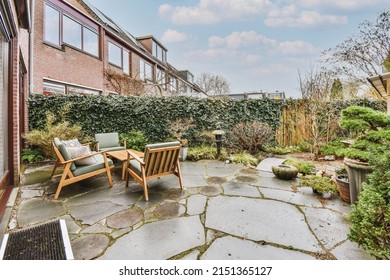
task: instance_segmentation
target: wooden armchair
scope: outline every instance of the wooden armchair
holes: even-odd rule
[[[119,139],[119,135],[116,131],[111,133],[99,133],[95,134],[95,150],[98,151],[111,151],[126,150],[126,141],[123,141],[123,145],[122,146]]]
[[[126,180],[126,187],[128,187],[129,173],[143,188],[145,201],[149,201],[148,194],[148,190],[147,181],[164,176],[171,175],[176,175],[179,179],[180,188],[183,189],[183,184],[179,161],[179,155],[181,147],[180,142],[172,142],[153,144],[146,145],[143,159],[138,156],[130,150],[128,150]]]
[[[68,150],[62,142],[58,138],[54,138],[53,144],[53,148],[55,153],[57,157],[57,161],[60,165],[64,165],[64,169],[61,178],[55,194],[54,199],[55,201],[57,199],[63,187],[88,178],[95,176],[99,174],[106,173],[108,178],[110,187],[114,186],[113,185],[112,178],[110,169],[114,167],[112,160],[108,159],[105,151],[98,152],[83,156],[72,158]],[[87,162],[89,160],[93,160],[91,161]]]

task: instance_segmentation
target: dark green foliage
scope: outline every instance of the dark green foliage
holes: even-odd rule
[[[374,150],[380,149],[385,142],[390,141],[390,116],[383,112],[364,107],[351,106],[341,112],[341,118],[340,125],[345,129],[349,129],[355,131],[358,135],[354,143],[347,148],[339,151],[339,155],[345,156],[349,158],[367,161],[370,153]]]
[[[334,182],[330,178],[326,177],[322,177],[314,175],[308,175],[301,177],[299,180],[299,185],[302,187],[310,187],[314,190],[318,192],[320,194],[324,194],[329,193],[333,195],[337,193],[338,192],[337,187]]]
[[[117,131],[119,133],[126,133],[132,130],[142,131],[143,135],[147,136],[149,142],[163,141],[169,137],[169,124],[178,119],[191,119],[195,126],[186,136],[192,146],[203,140],[200,136],[203,131],[212,131],[216,129],[217,123],[221,123],[221,128],[228,134],[232,127],[241,122],[248,122],[256,120],[266,123],[275,131],[279,126],[281,113],[283,106],[289,107],[301,101],[292,99],[282,100],[275,100],[267,99],[259,100],[249,99],[245,100],[227,99],[200,99],[188,97],[144,97],[122,96],[92,96],[70,95],[43,95],[35,94],[29,96],[29,129],[43,129],[45,125],[46,113],[51,112],[56,115],[56,120],[67,121],[71,124],[81,125],[83,134],[92,136],[97,133]],[[352,105],[366,106],[385,111],[386,103],[364,99],[362,100],[344,101],[338,100],[330,105],[340,110]]]
[[[368,177],[368,183],[365,183],[363,190],[359,196],[359,200],[350,213],[351,226],[349,235],[349,239],[357,243],[376,257],[382,259],[390,259],[390,141],[385,141],[383,145],[378,147],[370,152],[368,156],[370,166],[372,167],[373,171]]]
[[[22,151],[21,158],[23,162],[28,163],[33,163],[42,161],[44,158],[42,151],[38,149],[23,149]]]
[[[218,159],[217,154],[217,150],[216,147],[206,145],[202,145],[200,146],[194,146],[196,147],[191,146],[188,148],[187,159],[190,160],[195,161],[209,159],[217,159],[223,160],[227,159],[227,153],[225,149],[222,149],[221,154]]]
[[[320,147],[320,150],[323,155],[334,155],[337,157],[341,156],[340,155],[339,151],[343,150],[344,148],[344,144],[340,141],[343,139],[337,139],[335,140],[330,142]]]
[[[308,174],[310,174],[315,167],[315,166],[313,163],[306,161],[290,158],[283,163],[287,165],[291,165],[297,168],[299,173],[301,173],[305,175]]]
[[[140,151],[144,151],[145,145],[147,144],[147,140],[146,138],[141,131],[133,130],[129,131],[131,132],[125,133],[121,133],[119,136],[121,141],[126,141],[126,146],[128,149],[132,149]]]
[[[343,87],[341,82],[338,78],[336,79],[335,79],[332,85],[330,93],[330,98],[333,99],[343,99]]]

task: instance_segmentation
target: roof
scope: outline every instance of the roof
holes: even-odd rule
[[[390,80],[390,72],[386,73],[384,73],[384,74],[371,77],[368,78],[368,80],[371,84],[381,96],[385,96],[389,94],[387,87],[387,81]]]

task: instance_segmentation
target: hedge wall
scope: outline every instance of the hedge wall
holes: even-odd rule
[[[116,131],[120,133],[127,132],[133,129],[143,131],[149,142],[162,141],[169,137],[167,129],[170,122],[178,119],[191,118],[195,124],[197,131],[214,130],[219,122],[226,132],[239,122],[245,122],[253,120],[259,120],[268,124],[276,130],[280,125],[282,112],[291,108],[296,108],[295,104],[302,101],[290,99],[286,100],[256,99],[241,100],[231,99],[202,99],[187,97],[153,97],[109,96],[56,95],[43,95],[35,94],[29,96],[29,129],[40,129],[44,128],[46,112],[51,112],[60,120],[66,120],[73,124],[77,123],[82,126],[82,131],[86,134],[92,136],[96,133]],[[344,101],[336,105],[341,109],[353,104],[368,106],[376,109],[385,110],[386,106],[385,102],[365,100]]]

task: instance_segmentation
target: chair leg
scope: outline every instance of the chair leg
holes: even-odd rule
[[[183,189],[183,182],[181,172],[180,165],[178,161],[177,166],[177,175],[179,179],[180,188]]]
[[[144,181],[142,186],[144,190],[144,197],[145,201],[149,201],[148,192],[147,182],[145,181]]]
[[[68,173],[70,169],[70,165],[72,164],[67,164],[65,167],[65,168],[61,177],[61,179],[57,188],[54,198],[54,200],[57,200],[62,189],[65,185],[65,181]]]
[[[110,187],[113,187],[113,182],[110,168],[107,169],[107,174],[109,182]]]
[[[129,179],[129,175],[127,169],[126,171],[126,189],[128,187]]]
[[[51,174],[51,177],[53,177],[57,168],[59,164],[59,160],[57,159],[55,163],[54,167]]]

